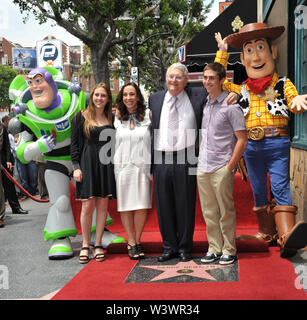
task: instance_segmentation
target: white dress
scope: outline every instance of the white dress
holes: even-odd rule
[[[126,211],[144,209],[148,209],[152,207],[152,180],[150,172],[151,156],[151,145],[150,126],[151,122],[149,116],[149,109],[146,109],[144,119],[141,123],[136,120],[134,129],[130,129],[130,120],[121,122],[117,117],[115,117],[114,126],[116,130],[116,139],[114,159],[114,168],[116,184],[117,198],[117,211]]]

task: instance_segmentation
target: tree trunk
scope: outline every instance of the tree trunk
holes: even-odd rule
[[[99,82],[103,82],[109,86],[110,86],[110,75],[108,63],[108,59],[107,52],[102,52],[102,49],[98,47],[90,47],[91,53],[91,61],[95,84],[98,84]]]

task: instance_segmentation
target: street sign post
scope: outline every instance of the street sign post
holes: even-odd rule
[[[131,67],[131,81],[133,82],[137,82],[138,84],[138,67]]]

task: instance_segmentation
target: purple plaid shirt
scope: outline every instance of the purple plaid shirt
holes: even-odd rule
[[[220,168],[227,164],[231,157],[237,140],[234,133],[236,131],[246,130],[244,115],[239,105],[237,104],[227,105],[226,100],[228,94],[227,91],[223,91],[217,98],[215,101],[210,101],[210,97],[208,95],[208,100],[203,110],[202,127],[200,135],[200,149],[198,161],[198,170],[204,173],[209,173],[217,171]]]

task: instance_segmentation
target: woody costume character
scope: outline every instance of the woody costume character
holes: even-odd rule
[[[228,60],[227,44],[242,50],[241,57],[241,62],[245,66],[248,78],[242,85],[233,84],[226,79],[224,85],[227,90],[240,94],[239,103],[244,113],[249,142],[244,154],[244,158],[254,198],[255,205],[253,209],[257,217],[258,223],[258,233],[254,235],[242,235],[237,238],[241,240],[263,240],[271,244],[277,241],[280,247],[280,256],[284,258],[290,257],[296,254],[297,250],[307,245],[307,224],[303,221],[295,222],[295,216],[297,212],[297,207],[292,205],[289,178],[289,158],[290,144],[288,123],[290,112],[298,114],[304,112],[307,108],[307,95],[298,95],[296,88],[288,78],[284,77],[280,78],[275,71],[274,61],[277,56],[277,47],[271,44],[271,40],[277,39],[286,29],[282,26],[269,27],[263,23],[251,23],[244,26],[236,33],[229,35],[223,40],[218,32],[215,36],[219,48],[215,61],[221,63],[226,69]],[[271,189],[275,202],[268,201],[267,178],[269,172]]]

